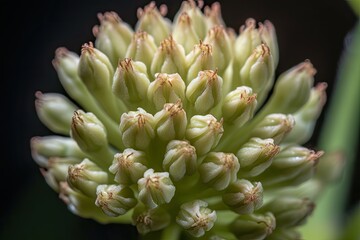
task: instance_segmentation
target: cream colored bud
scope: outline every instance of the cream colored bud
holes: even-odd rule
[[[186,54],[190,52],[193,48],[195,44],[199,41],[199,38],[195,30],[191,19],[189,15],[185,12],[183,12],[179,17],[173,26],[173,30],[172,33],[174,40],[183,46]]]
[[[135,207],[134,212],[132,217],[133,221],[133,225],[135,225],[139,233],[144,235],[150,232],[157,231],[165,228],[169,225],[171,221],[171,217],[168,212],[164,209],[160,207],[149,209],[145,209],[143,206],[139,205]]]
[[[225,24],[221,14],[221,8],[220,3],[216,2],[215,2],[210,6],[212,7],[206,6],[204,8],[204,12],[206,21],[208,28],[209,29],[210,29],[215,26],[225,26]]]

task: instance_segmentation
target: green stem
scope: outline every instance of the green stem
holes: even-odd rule
[[[171,223],[170,226],[169,226],[163,230],[161,235],[160,240],[176,240],[180,239],[181,231],[181,229],[179,225],[175,223]]]

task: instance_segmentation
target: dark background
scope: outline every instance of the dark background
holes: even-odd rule
[[[1,128],[3,154],[1,158],[1,194],[2,203],[0,209],[0,238],[9,239],[65,239],[109,239],[115,236],[119,239],[132,239],[135,235],[135,229],[118,225],[100,225],[90,220],[85,220],[71,214],[53,191],[47,186],[30,154],[29,141],[32,136],[52,134],[40,123],[35,113],[34,104],[34,93],[38,90],[45,92],[63,92],[51,63],[57,47],[64,46],[78,54],[83,43],[94,40],[91,29],[97,22],[96,13],[112,10],[118,13],[123,20],[134,26],[136,22],[136,9],[150,2],[141,0],[128,1],[120,0],[67,1],[6,1],[2,7],[2,35],[1,59],[2,97],[5,104],[6,114],[0,114],[7,124]],[[276,27],[280,51],[280,62],[277,70],[278,74],[306,59],[310,59],[318,71],[315,82],[325,82],[329,84],[328,93],[331,98],[337,71],[346,36],[355,25],[356,18],[345,0],[318,1],[312,0],[293,1],[267,0],[243,0],[241,1],[221,1],[223,17],[228,26],[232,27],[237,31],[249,16],[259,21],[271,20]],[[360,182],[354,178],[351,194],[347,202],[347,211],[351,211],[353,204],[360,199],[359,191],[355,191],[355,184]],[[181,1],[158,1],[157,4],[166,3],[169,9],[168,17],[172,19],[180,5]],[[318,130],[308,144],[315,147],[318,134]],[[318,123],[319,128],[324,118],[324,113]],[[124,236],[125,229],[129,237]],[[205,1],[208,5],[213,1]]]

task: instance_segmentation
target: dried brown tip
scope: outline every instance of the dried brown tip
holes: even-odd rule
[[[81,50],[81,54],[90,53],[88,54],[93,54],[94,52],[94,47],[92,42],[88,42],[90,43],[86,43],[82,45]]]
[[[55,57],[52,61],[52,64],[56,70],[58,68],[60,59],[66,57],[68,55],[69,51],[67,48],[63,47],[60,47],[55,50]]]
[[[206,44],[202,42],[202,40],[199,41],[201,42],[197,45],[194,46],[197,47],[200,49],[202,57],[203,56],[211,55],[212,53],[212,45],[210,44]]]
[[[308,74],[313,76],[315,75],[317,71],[316,70],[313,66],[310,60],[308,59],[306,59],[306,60],[298,65],[297,68],[298,71],[304,71],[308,73]]]
[[[175,44],[176,44],[171,34],[169,37],[163,40],[160,44],[160,48],[162,51],[166,51],[167,54],[170,54],[173,49],[175,48]]]
[[[204,10],[205,16],[209,17],[211,16],[220,17],[221,19],[221,6],[219,2],[215,2],[210,6],[212,7],[206,6]]]
[[[143,40],[147,38],[148,37],[148,33],[142,30],[138,30],[134,35],[133,37],[135,41],[139,40]]]
[[[131,58],[126,58],[124,59],[119,61],[118,67],[123,70],[128,71],[126,72],[133,71],[132,60]]]
[[[245,25],[242,25],[240,28],[239,32],[241,33],[245,31],[249,31],[255,29],[256,27],[256,20],[252,18],[249,18],[245,21]]]

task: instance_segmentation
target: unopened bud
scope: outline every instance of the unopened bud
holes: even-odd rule
[[[172,35],[175,40],[184,47],[185,53],[189,53],[193,48],[196,43],[198,42],[199,38],[196,33],[191,19],[189,15],[185,12],[183,12],[179,17],[175,23],[173,27]]]
[[[171,221],[171,217],[168,212],[164,209],[160,207],[150,209],[146,209],[142,206],[138,205],[134,210],[134,212],[132,218],[133,219],[133,223],[136,227],[139,233],[144,235],[150,232],[157,231],[165,228],[169,225]]]
[[[205,5],[204,11],[206,22],[209,29],[215,26],[225,26],[225,24],[221,14],[221,8],[220,3],[216,2],[215,2],[210,6],[212,7],[206,6]]]
[[[265,43],[269,46],[273,59],[275,68],[277,67],[279,59],[279,52],[277,38],[275,29],[273,25],[270,21],[267,20],[263,22],[265,23],[259,23],[259,30],[258,30],[260,35],[261,41]]]

